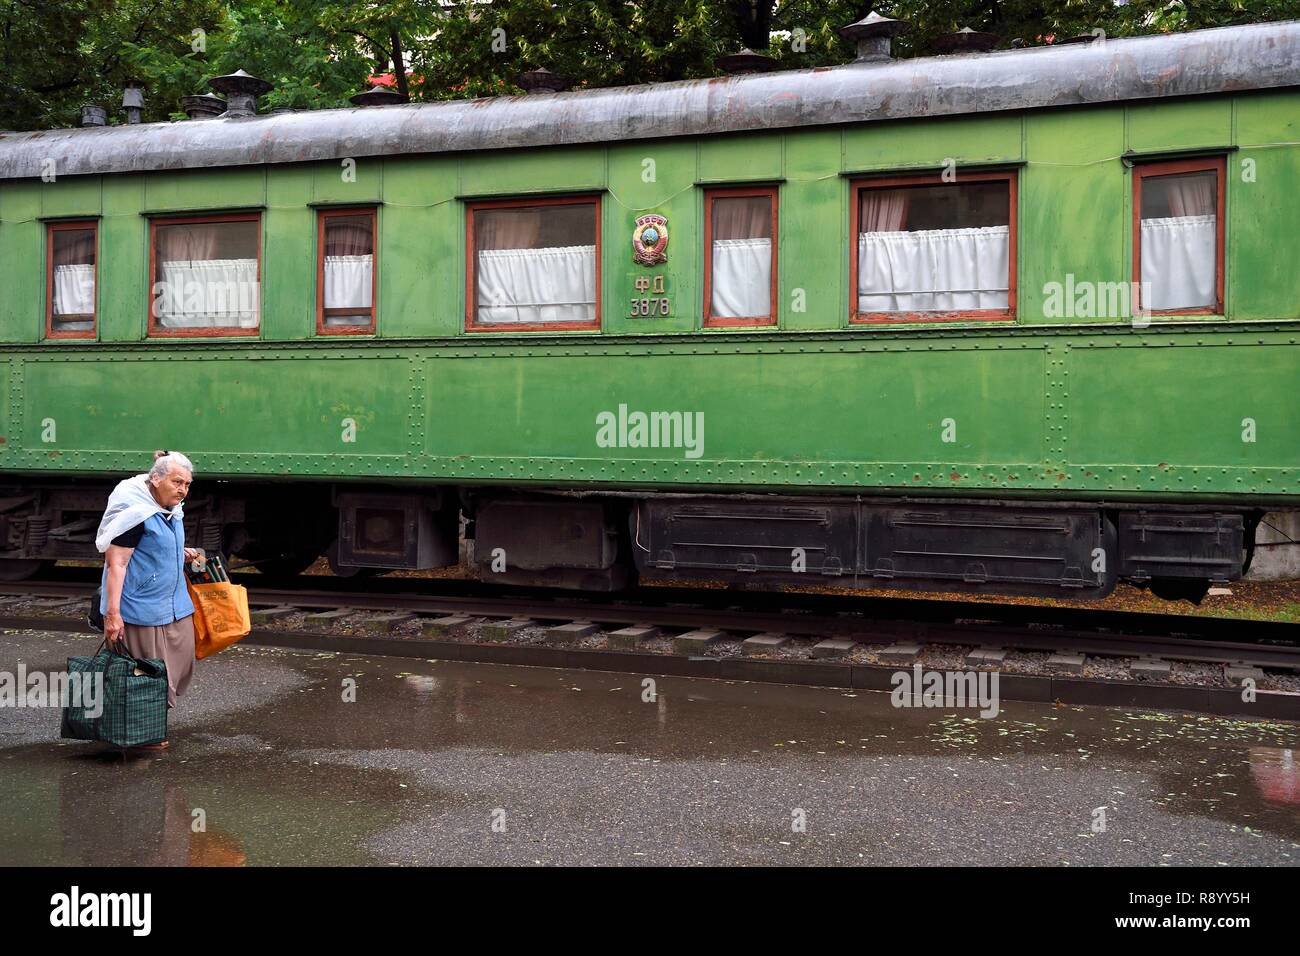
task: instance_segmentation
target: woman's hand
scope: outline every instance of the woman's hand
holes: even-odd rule
[[[104,618],[104,639],[111,650],[120,650],[118,645],[124,639],[124,623],[119,611],[109,611]]]
[[[197,549],[189,548],[185,548],[184,551],[185,561],[190,562],[194,561],[201,557],[201,552]]]

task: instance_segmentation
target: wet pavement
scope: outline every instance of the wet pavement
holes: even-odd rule
[[[125,758],[99,744],[59,740],[59,710],[0,707],[0,864],[327,865],[370,864],[788,864],[1295,865],[1300,862],[1300,724],[1179,714],[1005,702],[997,718],[981,719],[975,710],[893,708],[888,694],[656,677],[652,701],[641,676],[238,647],[198,664],[193,685],[172,715],[169,752]],[[94,653],[93,636],[0,631],[0,672],[62,670],[68,656]],[[347,678],[355,681],[355,701],[344,700]]]

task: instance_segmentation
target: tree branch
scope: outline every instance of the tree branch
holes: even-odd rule
[[[406,101],[410,101],[410,94],[408,80],[406,75],[404,58],[401,40],[399,32],[395,26],[390,25],[390,35],[392,46],[392,60],[398,91]]]

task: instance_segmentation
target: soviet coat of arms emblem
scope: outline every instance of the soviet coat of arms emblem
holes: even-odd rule
[[[667,262],[666,249],[669,238],[666,218],[656,214],[649,214],[636,218],[632,240],[635,262],[644,265],[655,265]]]

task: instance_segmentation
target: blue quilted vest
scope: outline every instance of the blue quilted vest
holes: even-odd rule
[[[170,624],[194,613],[194,608],[185,586],[183,570],[184,554],[184,530],[182,520],[165,518],[162,513],[155,513],[144,522],[144,535],[128,562],[120,605],[121,616],[125,623],[141,626],[158,626]],[[107,613],[107,564],[102,575],[101,613]]]

